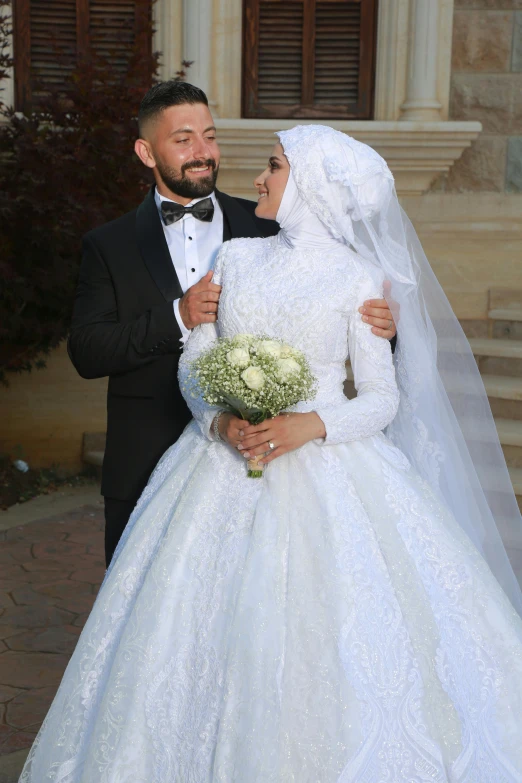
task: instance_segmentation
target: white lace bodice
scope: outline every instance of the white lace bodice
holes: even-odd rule
[[[398,404],[398,393],[389,342],[373,334],[370,327],[362,321],[358,308],[367,299],[382,296],[382,277],[344,245],[327,254],[316,250],[294,250],[281,246],[276,236],[268,239],[238,239],[225,243],[217,259],[214,280],[223,285],[217,325],[206,324],[193,330],[180,362],[180,387],[184,388],[190,364],[218,335],[229,337],[239,333],[255,333],[283,339],[306,354],[317,381],[317,393],[314,400],[294,406],[295,411],[315,410],[323,420],[327,431],[326,444],[352,441],[375,435],[387,426],[395,415]],[[210,425],[216,411],[201,400],[187,396],[187,401],[204,434],[210,438]],[[342,392],[346,375],[345,362],[350,356],[358,397],[349,401]]]

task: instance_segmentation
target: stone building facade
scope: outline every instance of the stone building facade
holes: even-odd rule
[[[479,191],[522,193],[522,0],[456,0],[454,14],[451,88],[449,113],[452,120],[481,121],[483,130],[480,136],[453,167],[444,184],[445,189],[452,192]]]
[[[390,162],[401,201],[414,223],[439,280],[469,334],[486,333],[490,288],[522,291],[522,0],[380,0],[378,7],[373,118],[362,120],[323,120],[373,146]],[[242,116],[242,33],[244,0],[156,0],[156,48],[162,52],[162,76],[167,79],[177,71],[183,59],[194,61],[187,78],[207,91],[216,121],[222,153],[220,188],[234,195],[253,198],[252,180],[264,166],[277,129],[294,125],[295,119],[247,119]],[[84,381],[76,375],[62,346],[50,359],[47,369],[12,379],[10,388],[0,393],[0,450],[14,453],[17,449],[34,465],[60,464],[66,470],[80,469],[83,433],[105,430],[105,381]]]

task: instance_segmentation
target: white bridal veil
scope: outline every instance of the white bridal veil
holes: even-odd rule
[[[371,264],[379,266],[391,283],[390,304],[400,315],[395,362],[401,401],[398,414],[385,433],[407,456],[418,472],[436,489],[459,523],[482,554],[518,612],[522,615],[522,592],[509,561],[522,556],[522,521],[482,380],[468,342],[431,268],[412,225],[400,205],[395,191],[393,177],[386,163],[372,148],[328,127],[308,124],[277,133],[289,162],[299,195],[312,211],[338,240],[348,244]]]

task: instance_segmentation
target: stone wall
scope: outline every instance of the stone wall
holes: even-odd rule
[[[452,169],[447,177],[438,183],[436,189],[456,192],[471,191],[522,192],[522,0],[455,0],[450,109],[450,120],[479,120],[483,125],[483,132]]]

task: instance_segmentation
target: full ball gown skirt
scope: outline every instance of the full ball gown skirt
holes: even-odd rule
[[[319,252],[296,253],[278,246],[277,239],[227,242],[217,261],[216,278],[223,283],[219,322],[220,334],[257,332],[282,338],[306,352],[318,381],[316,400],[296,406],[296,410],[318,410],[328,435],[272,462],[262,480],[247,479],[245,460],[225,444],[210,441],[209,427],[215,412],[187,391],[195,419],[161,460],[135,510],[22,775],[23,783],[434,783],[520,783],[522,775],[522,623],[477,551],[428,485],[381,431],[394,416],[398,400],[389,345],[363,325],[357,309],[364,299],[380,294],[380,285],[348,250],[326,259]],[[180,381],[186,387],[189,364],[216,336],[214,325],[193,330],[180,367]],[[349,350],[359,397],[349,402],[343,395],[344,361]]]

